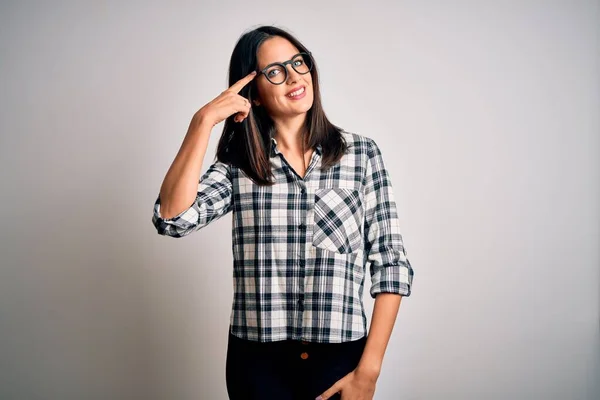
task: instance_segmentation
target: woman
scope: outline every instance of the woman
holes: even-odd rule
[[[330,399],[361,400],[372,399],[387,345],[402,297],[410,295],[413,271],[404,249],[392,187],[380,150],[373,139],[335,127],[326,117],[321,104],[318,73],[313,56],[305,46],[288,32],[272,26],[263,26],[242,35],[234,49],[229,66],[229,88],[195,113],[181,148],[165,178],[154,206],[153,222],[159,234],[182,238],[232,211],[232,226],[234,299],[230,321],[226,370],[227,389],[231,399]],[[201,177],[200,172],[212,127],[225,120],[215,161]],[[372,281],[370,295],[376,299],[368,337],[362,297],[367,263]]]

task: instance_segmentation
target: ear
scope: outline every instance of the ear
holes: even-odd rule
[[[254,105],[259,106],[260,106],[260,101],[259,101],[255,99],[253,101]]]

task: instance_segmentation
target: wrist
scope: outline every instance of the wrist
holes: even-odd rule
[[[370,364],[371,365],[366,364],[362,363],[364,364],[359,363],[355,371],[356,375],[363,378],[371,380],[375,380],[379,377],[380,371],[380,367],[376,365]]]
[[[199,112],[194,115],[190,124],[190,128],[193,130],[210,130],[216,125],[213,121],[209,116],[202,112]]]
[[[199,140],[208,140],[212,132],[213,127],[208,120],[204,120],[194,119],[190,124],[188,131],[186,135],[186,139],[194,141]]]

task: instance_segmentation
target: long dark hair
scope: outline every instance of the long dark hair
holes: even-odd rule
[[[220,161],[236,166],[244,171],[249,178],[259,185],[273,185],[270,160],[271,142],[275,129],[273,121],[262,106],[256,107],[252,101],[257,98],[257,87],[254,79],[238,93],[249,100],[252,107],[248,116],[242,123],[235,123],[233,114],[225,120],[223,131],[217,147],[216,158]],[[308,110],[305,125],[306,134],[303,138],[305,148],[312,148],[320,143],[322,151],[322,168],[326,169],[337,163],[348,149],[341,133],[343,129],[332,124],[326,116],[322,106],[319,85],[318,69],[313,56],[313,67],[311,71],[314,97],[312,107]],[[242,35],[236,44],[231,56],[229,68],[229,87],[258,67],[257,53],[262,43],[268,39],[277,36],[287,39],[302,52],[310,51],[290,33],[280,28],[268,25],[256,28]]]

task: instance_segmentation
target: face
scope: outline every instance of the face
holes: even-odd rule
[[[256,85],[258,89],[258,98],[255,102],[255,105],[262,105],[272,117],[291,117],[305,113],[312,107],[313,101],[313,91],[311,71],[305,74],[300,74],[293,69],[291,64],[286,64],[288,78],[281,84],[277,85],[270,82],[264,74],[257,75],[256,80]],[[258,64],[258,70],[262,70],[268,65],[275,62],[284,62],[291,59],[295,55],[301,51],[286,39],[277,36],[264,41],[257,52]],[[290,97],[289,94],[300,88],[304,88],[304,93],[296,97]]]

